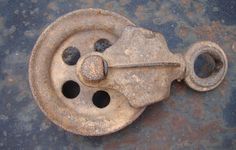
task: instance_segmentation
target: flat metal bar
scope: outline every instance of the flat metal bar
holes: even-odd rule
[[[180,67],[180,63],[166,62],[153,62],[155,63],[151,63],[135,64],[128,64],[112,65],[108,65],[109,68],[133,68],[148,67],[157,67],[161,66],[162,68],[162,66],[169,67]]]

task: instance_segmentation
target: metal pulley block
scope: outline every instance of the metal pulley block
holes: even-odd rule
[[[169,96],[171,83],[175,80],[183,80],[192,88],[198,91],[205,91],[212,90],[220,84],[226,74],[227,68],[227,59],[222,49],[216,44],[208,41],[200,42],[193,44],[185,54],[174,54],[169,51],[166,41],[162,34],[150,31],[136,26],[127,19],[117,14],[108,11],[97,9],[88,9],[72,12],[60,18],[50,25],[40,36],[32,52],[29,68],[29,78],[32,91],[34,97],[42,111],[56,124],[67,130],[77,134],[93,136],[102,135],[114,132],[123,128],[133,122],[144,110],[146,106],[164,99]],[[215,65],[213,72],[207,77],[200,77],[194,72],[194,65],[196,60],[201,54],[206,54],[214,61]]]

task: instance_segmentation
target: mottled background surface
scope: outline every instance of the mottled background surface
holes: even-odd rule
[[[58,149],[135,149],[236,149],[236,32],[236,0],[197,0],[193,1],[189,0],[152,0],[148,1],[142,0],[119,0],[115,1],[103,0],[86,0],[84,1],[73,0],[0,0],[0,149]],[[90,7],[101,8],[110,10],[118,13],[124,15],[139,26],[163,33],[172,52],[185,52],[190,44],[200,40],[210,40],[219,44],[226,52],[229,62],[229,69],[226,77],[222,84],[216,89],[212,91],[204,93],[195,92],[189,88],[183,83],[174,83],[171,90],[171,97],[160,103],[149,106],[146,110],[133,124],[118,132],[107,136],[99,137],[89,137],[77,136],[63,130],[50,122],[43,114],[33,100],[28,83],[28,62],[31,50],[36,40],[45,27],[55,20],[58,17],[68,12],[82,8],[88,8]]]

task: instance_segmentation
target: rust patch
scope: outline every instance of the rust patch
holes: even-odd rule
[[[50,2],[47,7],[49,8],[47,9],[50,9],[54,11],[58,11],[59,9],[59,7],[58,7],[56,2]]]
[[[193,141],[201,140],[202,137],[206,137],[206,135],[210,135],[211,133],[220,132],[222,131],[222,128],[220,126],[218,121],[213,121],[209,123],[199,127],[200,128],[195,128],[191,126],[190,127],[187,131],[187,133],[183,138],[183,140],[187,140],[191,139]]]
[[[205,39],[213,41],[217,41],[218,36],[219,38],[219,33],[222,33],[222,29],[221,25],[219,21],[214,21],[213,23],[212,21],[210,25],[196,26],[198,27],[194,28],[195,35],[196,34],[199,38],[204,39]],[[217,32],[214,31],[219,31]]]
[[[143,118],[143,126],[150,126],[148,127],[152,126],[156,126],[157,125],[152,123],[157,122],[162,122],[164,121],[163,118],[169,118],[169,117],[171,114],[169,112],[158,109],[159,110],[155,112],[151,111],[147,114],[149,114],[148,116],[150,117],[146,118]],[[161,126],[162,125],[161,123],[157,126]],[[157,103],[156,105],[158,105]]]
[[[123,6],[124,6],[130,3],[132,1],[130,0],[119,0],[119,1],[122,7]]]
[[[194,6],[197,13],[200,14],[204,13],[204,5],[201,3],[196,3]]]
[[[114,8],[114,3],[115,2],[112,1],[108,2],[105,4],[105,8],[111,10]]]
[[[158,12],[155,12],[154,16],[156,17],[153,19],[153,21],[156,25],[157,24],[164,24],[170,21],[177,20],[177,17],[176,16],[172,14],[170,6],[164,3],[163,6],[162,4]]]
[[[184,126],[186,126],[184,125],[188,123],[187,122],[186,118],[180,115],[172,115],[171,121],[171,125],[173,129],[174,130],[178,130],[182,128]]]
[[[188,36],[190,31],[189,28],[183,25],[182,24],[179,28],[179,30],[177,34],[178,34],[181,39],[182,37],[182,39],[187,37]]]
[[[201,95],[194,94],[193,98],[190,100],[190,103],[192,111],[192,116],[196,119],[202,119],[204,116],[205,111],[204,113],[203,99]]]
[[[87,0],[83,2],[86,3],[87,8],[88,7],[92,7],[94,4],[94,0]]]
[[[192,0],[181,0],[180,2],[182,6],[188,7],[186,6],[190,5],[191,1]]]
[[[136,16],[141,20],[145,20],[146,17],[145,16],[146,11],[145,13],[145,7],[144,7],[140,5],[138,6],[137,7],[135,13]]]

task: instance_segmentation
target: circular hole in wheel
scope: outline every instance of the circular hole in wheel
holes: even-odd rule
[[[62,57],[63,61],[68,65],[75,65],[80,57],[81,55],[80,56],[80,51],[75,47],[69,46],[71,47],[66,48],[63,52]]]
[[[200,54],[196,59],[194,63],[194,71],[197,76],[201,78],[206,78],[212,75],[213,74],[218,72],[222,67],[222,62],[218,59],[214,57],[209,53],[205,52],[207,53]]]
[[[110,95],[105,91],[100,90],[100,91],[95,92],[92,98],[93,103],[96,107],[100,108],[104,108],[109,105],[110,101]]]
[[[96,41],[94,45],[94,47],[95,51],[99,52],[103,52],[112,45],[110,41],[106,39],[100,39]]]
[[[71,99],[75,98],[79,95],[80,91],[80,87],[78,83],[74,81],[70,80],[71,81],[67,81],[63,84],[62,88],[62,92],[65,97]]]

